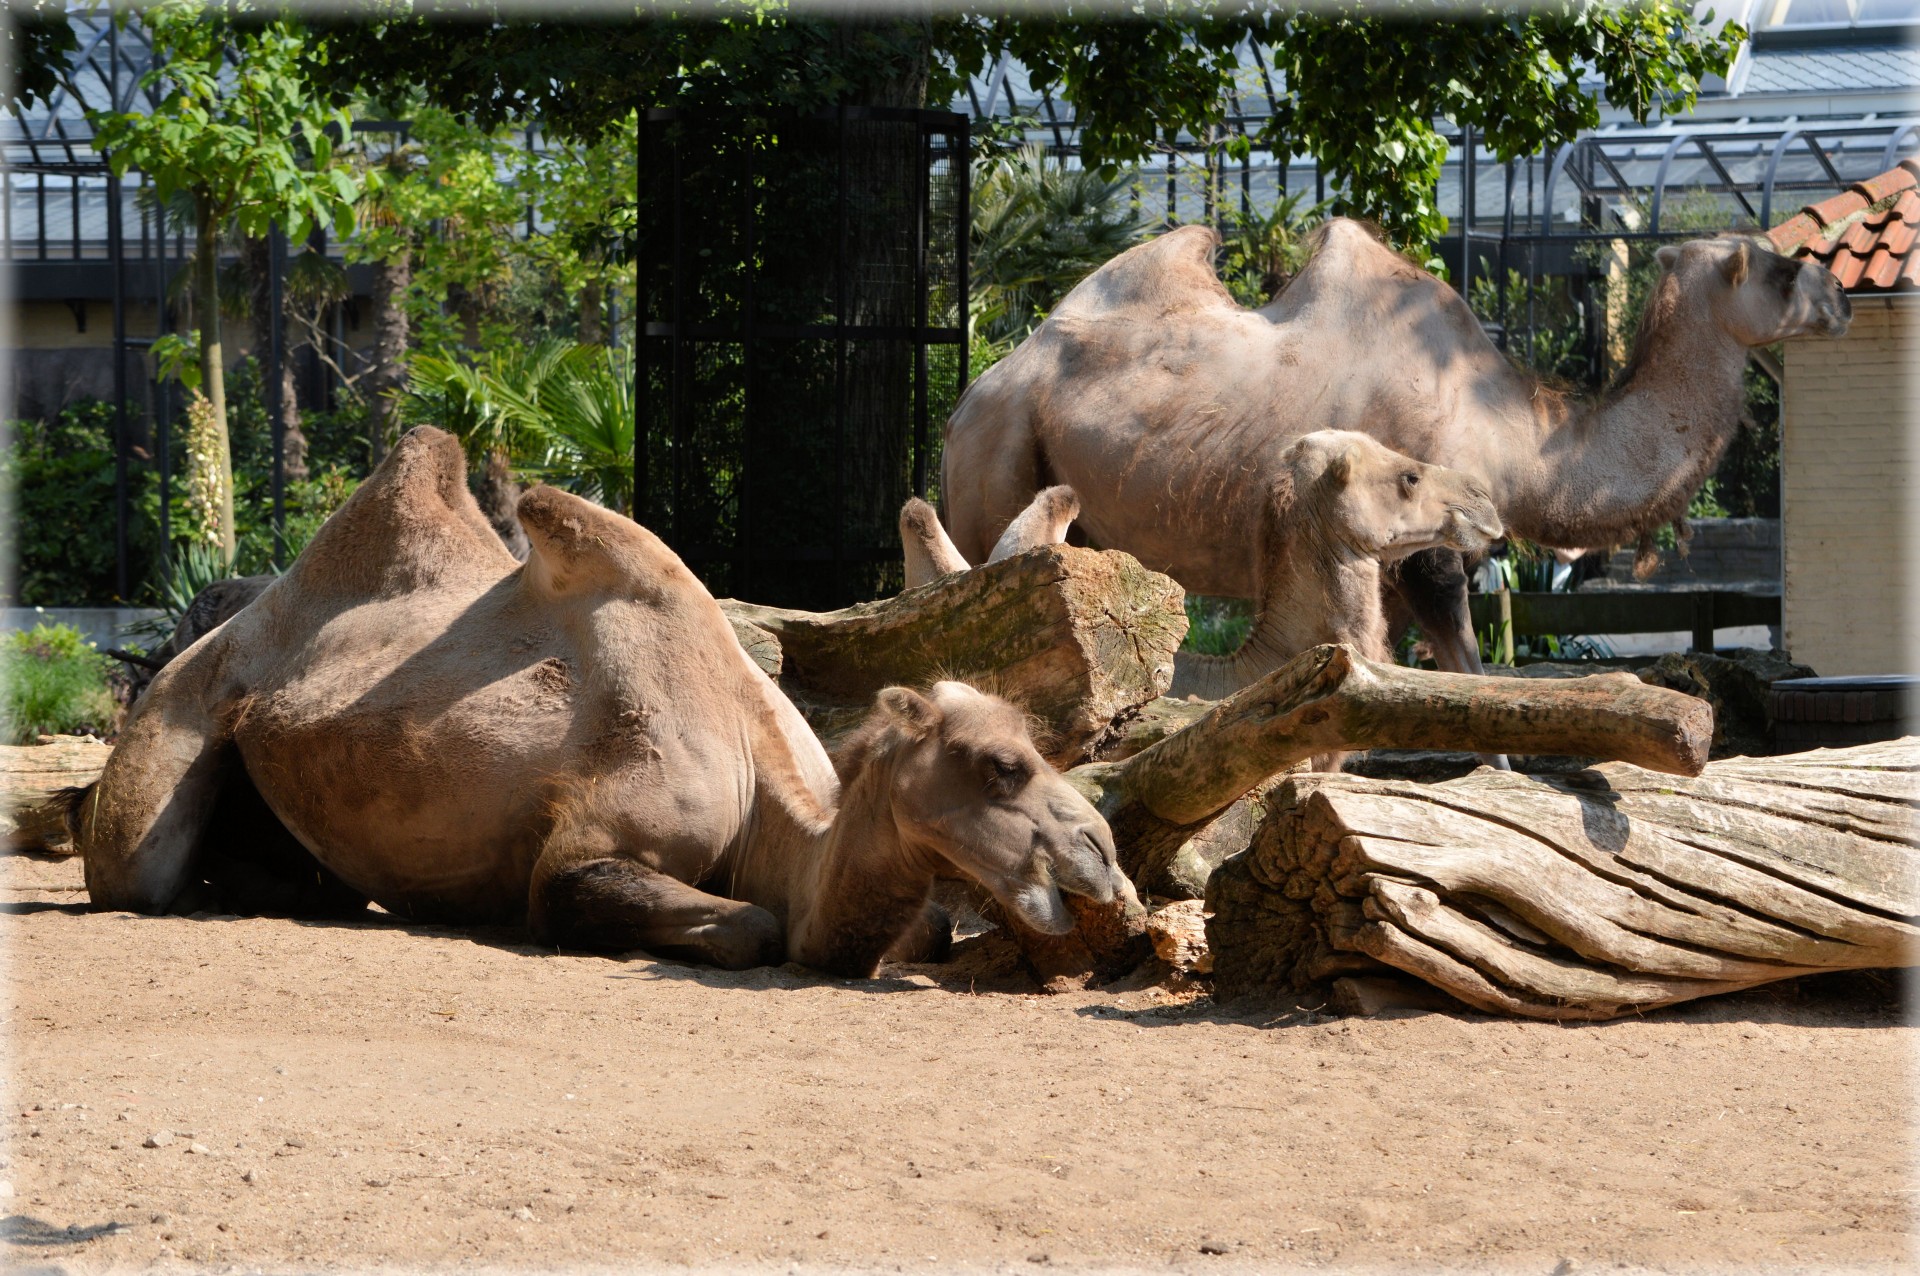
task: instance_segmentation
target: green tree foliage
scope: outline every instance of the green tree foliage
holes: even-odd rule
[[[276,224],[296,243],[314,227],[349,222],[362,187],[347,170],[333,164],[328,125],[346,130],[347,118],[317,95],[306,71],[326,55],[297,25],[287,21],[241,23],[231,11],[207,10],[195,0],[166,0],[142,13],[158,59],[141,84],[163,95],[154,112],[90,112],[97,142],[118,174],[136,167],[148,176],[162,201],[184,196],[192,201],[196,239],[196,297],[217,297],[218,239],[231,222],[246,236],[265,237]],[[225,442],[227,411],[220,313],[217,304],[198,307],[200,382]],[[229,558],[236,552],[230,446],[222,446],[219,463],[225,477],[220,539]]]
[[[1286,86],[1258,145],[1319,156],[1338,188],[1335,210],[1371,217],[1407,246],[1427,244],[1446,229],[1435,199],[1445,148],[1433,120],[1474,126],[1500,158],[1532,153],[1598,123],[1598,104],[1580,78],[1597,71],[1612,102],[1638,118],[1691,105],[1705,75],[1724,73],[1745,34],[1736,24],[1712,34],[1675,0],[1542,0],[1530,5],[1473,0],[1437,10],[1428,0],[1348,0],[1300,9],[1247,0],[1159,0],[1121,16],[1103,8],[1083,17],[1018,7],[874,18],[791,10],[767,0],[736,0],[694,9],[671,3],[640,4],[629,21],[581,7],[547,8],[535,22],[485,4],[468,23],[427,22],[402,2],[345,10],[334,17],[341,80],[418,83],[435,102],[487,123],[530,112],[563,131],[598,137],[637,107],[672,105],[806,110],[839,102],[878,102],[924,71],[925,99],[941,103],[1003,50],[1022,60],[1034,85],[1074,101],[1086,161],[1111,173],[1140,162],[1177,131],[1203,138],[1223,124],[1241,43],[1251,38],[1269,49]]]
[[[68,17],[65,0],[10,0],[5,14],[0,16],[0,64],[11,68],[7,106],[17,112],[28,110],[37,102],[44,107],[59,88],[69,56],[78,49],[78,41]]]

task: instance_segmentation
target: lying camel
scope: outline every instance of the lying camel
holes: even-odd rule
[[[1731,236],[1665,247],[1630,365],[1615,386],[1593,401],[1575,401],[1514,364],[1491,343],[1459,294],[1396,254],[1358,223],[1335,219],[1318,232],[1314,256],[1278,297],[1256,311],[1238,306],[1218,281],[1211,262],[1219,240],[1207,227],[1182,227],[1125,252],[1083,280],[1020,347],[972,383],[948,421],[941,483],[945,512],[960,554],[981,556],[1041,486],[1070,483],[1083,503],[1079,523],[1094,544],[1124,550],[1197,593],[1248,596],[1260,509],[1284,448],[1301,435],[1325,428],[1360,430],[1404,454],[1461,471],[1483,483],[1507,528],[1545,546],[1568,549],[1631,542],[1681,515],[1739,427],[1747,350],[1807,333],[1843,335],[1850,304],[1824,267],[1780,257],[1761,241]],[[1443,670],[1480,671],[1458,554],[1433,550],[1399,563],[1390,582],[1428,635]]]
[[[1383,566],[1436,546],[1477,554],[1502,534],[1501,522],[1484,488],[1463,473],[1409,459],[1359,432],[1328,430],[1300,437],[1280,452],[1265,493],[1243,535],[1251,552],[1236,564],[1245,574],[1222,580],[1231,595],[1255,599],[1255,621],[1245,641],[1229,656],[1178,653],[1170,695],[1221,699],[1249,685],[1318,643],[1346,643],[1370,660],[1390,661],[1387,619],[1382,604]]]
[[[953,544],[933,507],[918,497],[910,497],[901,508],[899,526],[905,561],[905,587],[912,588],[955,572],[968,570],[971,565]],[[1069,485],[1057,485],[1037,492],[1024,510],[1012,520],[991,549],[986,562],[998,562],[1039,546],[1064,543],[1069,527],[1080,511],[1078,499]]]
[[[408,434],[278,581],[162,670],[130,718],[100,781],[77,801],[77,836],[93,906],[153,913],[194,910],[240,879],[209,880],[208,836],[235,802],[261,802],[298,845],[316,905],[371,898],[399,916],[466,924],[524,919],[539,943],[616,952],[639,948],[735,967],[794,960],[831,972],[864,975],[922,920],[935,873],[949,867],[974,878],[1030,927],[1059,934],[1073,926],[1061,891],[1104,902],[1127,889],[1105,821],[1035,750],[1018,710],[959,682],[883,690],[866,724],[831,761],[793,705],[745,654],[715,600],[664,543],[633,522],[553,488],[534,488],[518,505],[532,551],[523,565],[510,556],[467,490],[462,452],[452,436],[427,427]]]

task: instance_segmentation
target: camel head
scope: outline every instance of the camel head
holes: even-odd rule
[[[1482,484],[1459,471],[1420,462],[1388,448],[1367,434],[1328,429],[1306,435],[1290,446],[1285,457],[1298,515],[1311,520],[1329,540],[1381,561],[1393,561],[1419,551],[1445,546],[1467,553],[1478,553],[1503,534],[1502,521]]]
[[[1704,298],[1716,324],[1744,347],[1754,347],[1804,335],[1845,336],[1851,316],[1850,302],[1834,276],[1822,264],[1780,256],[1763,236],[1728,235],[1660,247],[1655,257],[1684,293]]]
[[[905,846],[936,856],[986,887],[1009,912],[1042,933],[1065,934],[1075,923],[1061,892],[1105,903],[1133,891],[1117,864],[1114,842],[1104,818],[1036,750],[1022,713],[1008,702],[959,682],[941,681],[925,693],[898,686],[880,691],[875,713],[835,759],[846,782],[854,767],[890,760],[892,817]]]

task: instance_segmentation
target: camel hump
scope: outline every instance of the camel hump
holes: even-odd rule
[[[673,590],[705,590],[676,554],[654,534],[636,522],[572,494],[542,484],[526,492],[519,499],[517,514],[532,547],[527,564],[529,581],[552,597],[607,590],[656,599]]]
[[[287,575],[299,579],[303,589],[387,592],[418,588],[462,574],[498,575],[515,565],[466,486],[466,455],[457,437],[430,426],[419,426],[402,436],[374,472],[320,528]]]
[[[1213,258],[1221,239],[1209,226],[1182,226],[1127,250],[1093,272],[1067,295],[1052,314],[1070,319],[1093,319],[1124,314],[1162,316],[1237,305],[1215,274]]]

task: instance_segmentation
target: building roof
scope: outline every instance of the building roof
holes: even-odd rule
[[[1783,254],[1816,258],[1828,267],[1847,291],[1857,293],[1920,292],[1920,252],[1914,251],[1920,232],[1920,157],[1915,157],[1872,179],[1856,183],[1838,196],[1807,207],[1769,232],[1774,246]]]

